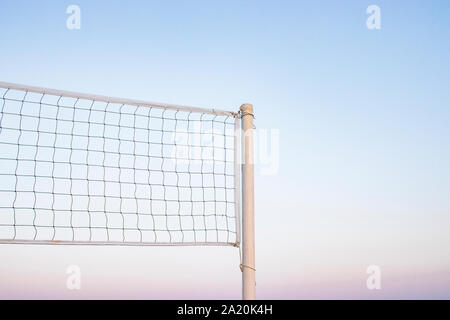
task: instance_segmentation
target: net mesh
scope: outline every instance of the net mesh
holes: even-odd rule
[[[0,88],[0,240],[15,241],[50,241],[130,244],[237,244],[237,230],[235,187],[235,145],[234,140],[235,118],[231,116],[113,103]]]

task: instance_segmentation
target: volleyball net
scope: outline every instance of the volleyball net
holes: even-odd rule
[[[239,246],[240,214],[240,195],[239,114],[231,112],[170,105],[83,94],[4,83],[0,83],[0,243],[143,245],[228,245]]]

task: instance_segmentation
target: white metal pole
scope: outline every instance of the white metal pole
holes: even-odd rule
[[[254,117],[252,104],[245,104],[240,107],[242,122],[242,142],[243,153],[242,176],[243,180],[242,187],[242,203],[243,207],[242,214],[242,243],[243,257],[242,268],[243,276],[242,280],[243,286],[243,300],[254,300],[256,296],[255,293],[256,289],[255,274],[255,250],[254,205],[254,172],[253,141],[253,131],[254,127],[253,122]]]

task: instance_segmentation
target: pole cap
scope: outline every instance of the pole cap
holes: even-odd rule
[[[243,104],[240,108],[240,110],[242,114],[242,116],[249,115],[253,115],[253,105],[251,104]]]

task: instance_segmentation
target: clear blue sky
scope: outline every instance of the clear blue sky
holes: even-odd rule
[[[235,110],[244,102],[254,103],[258,129],[278,129],[280,133],[280,169],[275,175],[261,175],[258,167],[256,180],[258,292],[261,298],[344,297],[450,297],[450,40],[450,1],[440,1],[140,1],[4,1],[0,5],[0,80],[61,89],[147,100]],[[49,296],[63,293],[70,296],[59,283],[64,283],[66,264],[80,264],[88,279],[80,295],[87,297],[101,295],[101,283],[113,277],[118,296],[171,297],[174,289],[181,297],[239,297],[240,286],[236,252],[231,249],[182,249],[89,249],[89,260],[82,249],[69,249],[0,247],[10,260],[1,259],[0,274],[16,273],[7,284],[0,279],[0,294],[40,296],[33,288],[47,288]],[[366,266],[379,265],[383,271],[383,290],[376,292],[365,289]],[[67,30],[65,9],[73,3],[81,7],[81,30]],[[374,3],[381,8],[381,30],[368,30],[366,8]],[[32,269],[45,280],[23,280],[30,275],[23,262],[41,266]],[[139,262],[138,281],[126,273]],[[129,260],[117,266],[117,254],[126,254]],[[121,277],[135,283],[126,288],[121,287]],[[167,273],[167,265],[180,264],[180,268]],[[206,289],[192,294],[192,283]],[[161,283],[154,286],[156,274]]]

